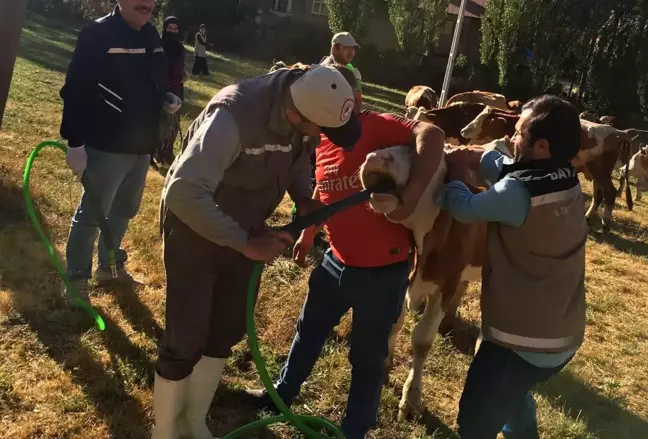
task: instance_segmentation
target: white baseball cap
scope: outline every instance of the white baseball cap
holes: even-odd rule
[[[361,134],[361,124],[354,111],[355,103],[353,90],[342,74],[336,68],[314,64],[290,86],[291,97],[296,108],[305,118],[319,126],[324,134],[335,144],[349,150],[355,145]]]
[[[332,45],[336,44],[340,44],[346,46],[355,47],[360,48],[353,36],[348,32],[341,32],[335,34],[332,39],[331,44]]]

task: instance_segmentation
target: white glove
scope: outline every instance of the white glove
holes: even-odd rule
[[[177,112],[182,106],[182,101],[179,97],[172,93],[168,92],[165,95],[165,101],[164,105],[165,111],[169,114],[173,114]]]
[[[85,170],[87,165],[87,154],[85,149],[85,145],[78,147],[68,147],[66,155],[66,163],[80,180]]]
[[[360,70],[356,68],[354,68],[353,73],[357,81],[361,82],[362,80],[362,76]]]

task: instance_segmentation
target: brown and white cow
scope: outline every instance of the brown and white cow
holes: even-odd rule
[[[370,153],[360,171],[362,186],[369,187],[386,178],[394,182],[397,188],[403,188],[410,184],[425,188],[417,199],[400,199],[393,195],[376,194],[371,197],[370,204],[375,211],[411,230],[416,247],[415,265],[410,277],[410,282],[407,294],[407,306],[402,313],[390,336],[387,369],[391,370],[396,339],[403,325],[407,309],[414,310],[425,304],[425,308],[412,334],[413,363],[404,387],[399,407],[399,420],[422,412],[421,389],[425,362],[444,316],[454,312],[471,281],[479,281],[486,250],[486,223],[466,224],[455,221],[447,211],[441,211],[434,202],[443,186],[448,169],[444,159],[436,164],[436,171],[424,181],[411,182],[410,172],[414,160],[428,160],[405,146],[397,146]],[[471,171],[463,179],[475,193],[486,189],[478,187],[475,173]],[[484,148],[509,149],[500,140]]]
[[[635,200],[639,202],[642,198],[642,192],[648,192],[648,146],[641,146],[638,152],[635,153],[629,161],[627,173],[628,177],[632,177],[636,178],[636,190],[637,192]],[[625,165],[620,169],[621,175],[619,193],[622,192],[626,183],[625,179],[626,172]]]
[[[427,110],[431,110],[437,107],[438,103],[437,93],[431,87],[420,85],[416,85],[411,88],[407,94],[405,100],[405,105],[406,111],[413,107],[418,109],[422,107]]]
[[[593,180],[594,196],[586,215],[589,221],[597,216],[600,205],[604,202],[603,225],[603,231],[609,231],[612,224],[612,212],[616,197],[620,194],[615,187],[612,178],[612,171],[628,164],[630,157],[630,137],[628,133],[617,129],[609,125],[589,121],[581,117],[581,143],[578,155],[572,160],[572,164],[589,179]],[[481,139],[487,140],[498,137],[513,136],[519,115],[499,113],[493,110],[484,109],[482,113],[461,131],[462,137],[468,138],[471,143],[479,144]],[[629,209],[632,211],[633,205],[629,189],[626,189],[626,201]]]
[[[509,103],[504,95],[490,92],[474,90],[476,91],[460,93],[453,96],[447,102],[446,107],[460,103],[479,103],[485,105],[504,111],[518,111],[521,105],[519,101],[512,101]]]
[[[478,145],[488,143],[496,139],[500,139],[506,136],[512,136],[515,131],[515,126],[519,119],[519,115],[497,110],[487,106],[478,116],[461,130],[462,137],[468,140],[470,144]]]
[[[636,129],[628,129],[624,131],[629,135],[630,149],[630,155],[634,158],[639,158],[639,153],[648,146],[648,131]],[[617,197],[622,193],[625,186],[625,165],[619,169],[620,173],[620,186],[617,193]],[[637,185],[637,194],[635,200],[641,200],[641,191]],[[638,181],[637,184],[644,184]],[[632,164],[630,169],[632,172]],[[630,176],[633,176],[631,171]]]
[[[461,136],[461,130],[478,116],[487,106],[477,103],[459,103],[454,105],[430,110],[419,109],[413,118],[408,111],[409,118],[434,124],[440,128],[445,132],[447,142],[455,145],[460,144],[465,145],[469,141]]]

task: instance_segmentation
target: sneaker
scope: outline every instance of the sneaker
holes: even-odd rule
[[[89,295],[89,284],[88,279],[84,278],[71,279],[70,283],[74,289],[74,293],[69,293],[67,287],[64,288],[64,295],[68,305],[73,306],[78,306],[78,305],[73,294],[75,294],[85,301],[89,303],[90,302]]]
[[[136,279],[129,273],[123,267],[117,268],[117,277],[113,278],[110,268],[98,267],[95,273],[95,279],[98,285],[104,285],[114,283],[125,284],[140,285],[144,285],[144,282]]]

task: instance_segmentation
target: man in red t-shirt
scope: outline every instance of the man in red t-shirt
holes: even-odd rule
[[[347,439],[364,438],[367,431],[375,425],[385,371],[389,335],[401,312],[408,283],[410,238],[407,230],[372,211],[366,202],[332,217],[325,226],[330,245],[321,264],[316,267],[310,276],[308,295],[297,325],[297,332],[288,358],[275,387],[286,404],[291,404],[311,371],[329,334],[348,310],[353,309],[350,358],[352,375],[346,415],[342,427]],[[402,118],[396,115],[362,111],[359,116],[362,124],[362,136],[351,152],[346,152],[323,136],[316,153],[316,186],[314,197],[327,205],[362,190],[358,170],[368,154],[377,150],[396,145],[415,145],[419,151],[426,147],[443,151],[444,132],[432,125]],[[310,228],[302,233],[294,249],[294,260],[301,266],[305,266],[305,258],[312,247],[316,229]],[[269,398],[263,391],[252,391],[259,405],[273,408]]]

